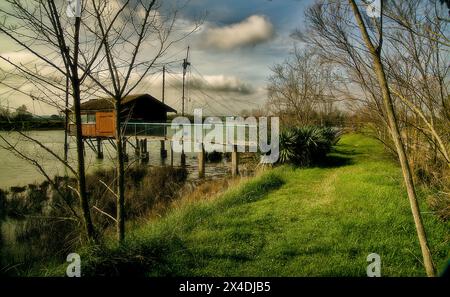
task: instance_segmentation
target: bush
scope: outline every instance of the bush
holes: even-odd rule
[[[6,215],[6,211],[5,211],[7,204],[7,200],[6,202],[7,196],[7,192],[1,189],[0,190],[0,219],[2,219],[2,217]]]
[[[214,150],[214,151],[205,153],[206,160],[211,163],[216,163],[220,162],[225,159],[226,160],[230,160],[231,158],[231,153],[227,152],[218,152]]]
[[[183,168],[159,167],[150,168],[141,166],[127,168],[125,179],[125,206],[127,220],[139,218],[144,216],[155,207],[166,205],[173,199],[175,199],[179,190],[183,185],[187,178],[187,170]],[[105,169],[96,171],[93,175],[87,176],[87,187],[91,200],[91,204],[105,212],[114,215],[116,212],[116,198],[108,189],[104,184],[108,185],[110,189],[116,190],[116,173],[115,169]],[[105,229],[113,224],[112,220],[106,216],[95,211],[92,216],[95,225],[101,229]],[[104,182],[100,184],[99,180]]]
[[[279,163],[291,163],[298,166],[310,166],[316,164],[325,158],[330,151],[332,146],[336,144],[339,139],[340,134],[339,130],[329,127],[304,126],[306,127],[296,127],[288,129],[281,133],[280,138],[280,154]]]
[[[206,157],[206,160],[213,163],[222,161],[223,155],[222,153],[215,151],[211,151],[213,152],[207,152],[205,153]]]
[[[140,184],[139,187],[131,187],[127,190],[126,197],[126,212],[127,218],[132,219],[142,217],[149,211],[167,207],[171,201],[177,197],[177,194],[187,178],[187,170],[183,168],[161,167],[154,167],[149,169],[145,177]]]

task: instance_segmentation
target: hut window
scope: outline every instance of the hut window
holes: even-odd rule
[[[94,113],[92,114],[88,114],[87,117],[87,123],[96,123],[96,114]]]
[[[96,123],[96,117],[95,113],[91,114],[81,114],[81,123],[85,124],[88,123],[88,124],[92,123]]]

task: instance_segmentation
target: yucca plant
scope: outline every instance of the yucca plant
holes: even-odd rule
[[[290,129],[285,131],[280,135],[280,149],[279,162],[282,163],[286,163],[293,159],[295,154],[295,135],[294,130]]]
[[[310,166],[324,159],[331,148],[339,140],[339,133],[336,129],[328,127],[305,126],[303,127],[296,127],[285,130],[280,136],[280,154],[279,163],[291,163],[300,166]]]

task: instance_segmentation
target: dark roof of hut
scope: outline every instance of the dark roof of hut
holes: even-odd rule
[[[99,99],[92,99],[86,102],[81,103],[80,108],[83,112],[87,110],[91,111],[114,110],[114,98],[101,98]],[[151,100],[155,104],[162,106],[167,112],[176,112],[176,110],[169,106],[163,103],[154,97],[148,94],[137,94],[135,95],[129,95],[123,98],[121,102],[122,105],[127,105],[137,100]]]

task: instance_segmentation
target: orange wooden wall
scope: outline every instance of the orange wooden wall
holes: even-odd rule
[[[82,137],[115,137],[115,122],[116,124],[115,115],[115,111],[109,112],[96,112],[96,123],[82,123]],[[75,135],[75,125],[70,123],[69,130],[70,135]]]
[[[115,112],[96,112],[96,136],[101,137],[114,137],[115,133]]]
[[[82,124],[82,136],[94,137],[96,136],[95,125],[96,124]]]

